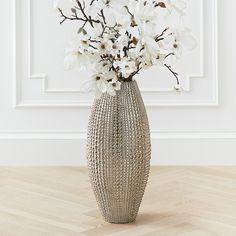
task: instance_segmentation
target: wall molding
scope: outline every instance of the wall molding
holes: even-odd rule
[[[87,136],[86,131],[0,131],[0,140],[86,140]],[[166,140],[171,139],[198,139],[236,139],[236,131],[151,131],[151,137],[153,140],[158,139],[162,139]]]
[[[0,166],[85,166],[87,162],[86,159],[86,131],[38,131],[0,131],[0,145],[2,154],[0,158]],[[236,131],[153,131],[151,135],[153,144],[151,164],[154,165],[225,165],[236,165],[235,157],[236,151],[235,147],[236,135]]]
[[[33,101],[35,100],[23,101],[21,98],[21,84],[20,80],[17,76],[17,56],[16,52],[17,48],[17,4],[19,4],[19,0],[13,0],[14,2],[15,19],[14,20],[14,32],[15,40],[14,44],[15,54],[14,56],[15,60],[14,83],[13,107],[21,109],[24,108],[67,108],[82,107],[86,108],[90,107],[92,103],[88,101],[78,100],[64,100],[60,102],[56,101]],[[175,107],[202,106],[219,106],[218,89],[218,75],[217,68],[218,62],[217,39],[218,18],[217,15],[217,0],[212,0],[213,9],[212,7],[214,18],[213,25],[214,43],[212,44],[214,57],[215,59],[214,65],[215,69],[215,75],[213,89],[212,93],[215,96],[211,99],[203,100],[185,100],[187,99],[179,100],[156,100],[146,100],[145,103],[147,107]],[[42,79],[42,92],[51,94],[56,93],[60,94],[77,93],[83,92],[79,89],[70,88],[64,89],[52,88],[48,88],[47,83],[48,78],[46,73],[38,74],[33,74],[32,71],[31,59],[32,55],[31,36],[31,24],[29,19],[28,24],[29,31],[27,36],[29,41],[28,46],[29,46],[28,59],[29,68],[28,69],[28,79]],[[201,68],[199,73],[195,74],[189,74],[187,77],[187,87],[185,92],[189,92],[191,90],[190,81],[195,78],[199,78],[199,79],[204,77],[204,37],[203,33],[204,29],[204,11],[202,9],[200,20],[201,18],[201,34],[200,38],[201,58]],[[153,88],[144,88],[140,90],[144,93],[157,93],[164,92],[171,93],[174,91],[171,89],[167,89],[161,88],[157,89]],[[24,0],[27,2],[27,7],[28,17],[30,20],[31,14],[31,0]],[[200,0],[201,8],[204,9],[204,1]]]

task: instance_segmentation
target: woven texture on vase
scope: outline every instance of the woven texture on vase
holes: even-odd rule
[[[133,81],[123,83],[120,91],[113,97],[107,94],[103,94],[100,98],[95,100],[91,113],[88,130],[87,156],[91,183],[101,212],[106,221],[112,223],[126,223],[133,222],[136,218],[149,176],[151,149],[149,124],[143,101],[137,83]]]

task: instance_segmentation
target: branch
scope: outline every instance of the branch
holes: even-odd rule
[[[94,23],[99,23],[97,24],[103,23],[99,20],[92,19],[92,17],[91,16],[87,16],[84,10],[85,8],[85,4],[83,1],[84,5],[83,7],[79,0],[76,0],[78,7],[76,6],[73,8],[72,9],[73,15],[70,17],[66,16],[63,12],[62,9],[58,8],[59,11],[61,15],[62,18],[63,16],[63,20],[59,23],[61,24],[65,22],[67,20],[71,20],[71,21],[75,20],[84,22],[82,29],[88,22],[94,29]],[[81,11],[84,18],[80,17],[78,17],[77,12],[77,10]]]
[[[127,53],[130,49],[135,48],[131,46],[133,42],[132,37],[132,35],[127,32],[126,33],[127,37],[132,40],[129,40],[127,46],[124,46],[123,48],[124,56],[126,57],[129,55]]]
[[[89,40],[91,43],[101,43],[101,41],[93,39],[90,37]]]
[[[86,20],[77,16],[77,14],[76,14],[71,17],[66,16],[60,8],[58,8],[59,13],[60,11],[61,17],[65,18],[59,23],[61,24],[65,22],[67,20],[73,20],[71,21],[75,20],[82,21],[86,22]]]
[[[93,49],[97,50],[99,49],[94,46],[90,44],[89,43],[89,47],[93,48]]]
[[[100,14],[97,14],[101,17],[102,17],[104,23],[106,26],[106,21],[103,9],[99,12],[101,12],[101,16]]]
[[[165,33],[169,28],[168,27],[164,29],[160,35],[158,35],[154,38],[156,42],[160,41],[164,39],[163,37]]]
[[[119,67],[115,67],[114,64],[115,59],[114,58],[111,54],[105,54],[100,56],[102,60],[102,61],[106,61],[110,62],[111,66],[110,65],[110,70],[114,71],[118,76]]]
[[[166,55],[165,58],[165,59],[168,58],[168,57],[174,55],[172,56],[176,55],[174,53],[170,53]]]
[[[90,3],[90,6],[92,6],[95,1],[96,0],[92,0]]]
[[[171,67],[172,66],[170,66],[166,64],[163,65],[173,74],[176,79],[177,85],[180,85],[180,82],[178,77],[178,73],[173,71]]]
[[[92,16],[87,16],[84,10],[85,8],[85,4],[83,0],[84,5],[83,7],[79,0],[76,0],[76,2],[78,6],[78,8],[77,7],[75,8],[80,10],[84,17],[86,21],[90,23],[91,26],[94,27],[93,23],[101,23],[99,20],[95,20],[90,17]]]
[[[128,6],[124,6],[130,16],[133,18],[134,16],[129,10]]]
[[[135,76],[135,75],[139,73],[142,68],[140,67],[141,63],[140,61],[137,67],[137,70],[131,74],[131,78]]]

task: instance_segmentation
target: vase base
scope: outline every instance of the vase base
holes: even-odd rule
[[[132,223],[136,221],[136,218],[130,219],[131,218],[127,219],[116,219],[118,220],[114,219],[105,219],[107,218],[103,219],[108,223],[113,224],[127,224]]]
[[[104,220],[108,223],[113,224],[129,224],[135,222],[136,219],[132,220],[126,221],[112,221]]]

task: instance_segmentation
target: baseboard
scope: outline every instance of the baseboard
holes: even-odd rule
[[[15,132],[0,132],[0,166],[20,166],[25,165],[32,166],[65,166],[86,165],[86,158],[85,154],[86,144],[86,132],[76,131],[62,132],[24,131]],[[159,131],[152,131],[152,165],[236,165],[236,132],[213,132],[177,131],[173,132]]]

